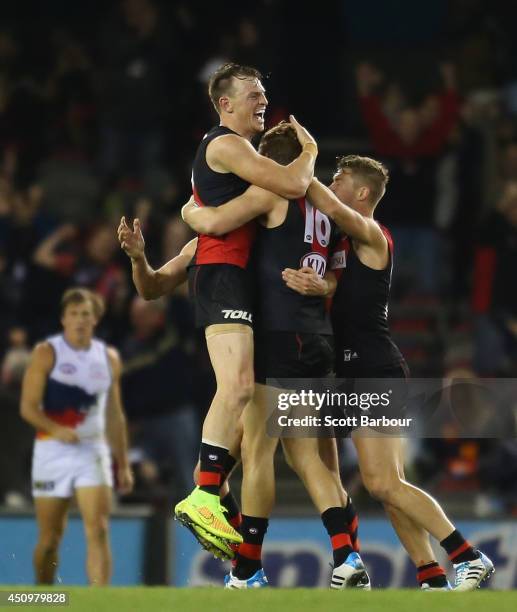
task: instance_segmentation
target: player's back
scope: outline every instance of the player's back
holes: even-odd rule
[[[289,201],[286,217],[283,223],[273,228],[259,227],[256,245],[254,252],[254,262],[257,276],[258,294],[258,303],[257,312],[259,327],[272,331],[292,331],[319,334],[331,334],[330,324],[325,308],[325,301],[320,297],[302,296],[286,286],[281,274],[285,268],[312,267],[321,277],[325,274],[330,243],[332,238],[332,226],[328,217],[318,211],[304,198]]]

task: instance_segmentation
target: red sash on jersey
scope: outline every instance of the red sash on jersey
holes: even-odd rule
[[[203,234],[199,234],[197,247],[194,260],[194,264],[215,264],[219,263],[232,264],[245,269],[248,263],[251,249],[256,232],[256,221],[252,221],[222,236],[208,236]],[[194,198],[196,202],[201,206],[206,206],[200,197],[194,185],[192,185]]]

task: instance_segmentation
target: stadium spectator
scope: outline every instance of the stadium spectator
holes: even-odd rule
[[[477,371],[485,375],[504,374],[514,376],[517,372],[517,292],[515,280],[515,271],[517,267],[517,182],[510,181],[505,185],[496,209],[485,225],[476,255],[475,281],[473,289],[473,307],[477,317],[476,354],[475,361]]]
[[[121,332],[120,327],[124,325],[124,307],[129,290],[127,275],[115,258],[118,253],[116,239],[110,225],[102,224],[92,228],[83,245],[79,242],[80,235],[78,229],[72,225],[66,224],[59,227],[39,244],[34,254],[34,261],[36,268],[31,288],[31,294],[40,285],[49,283],[51,289],[40,297],[47,302],[53,297],[49,293],[54,293],[63,287],[73,284],[79,284],[94,290],[102,296],[106,303],[106,315],[100,329],[105,334],[117,338]]]
[[[174,79],[176,87],[171,91],[169,87],[171,73],[178,75],[178,63],[177,39],[168,21],[161,18],[161,8],[152,0],[123,0],[120,4],[120,10],[108,23],[103,31],[100,44],[102,61],[100,96],[101,124],[101,142],[100,161],[103,172],[109,176],[115,174],[139,176],[147,169],[161,162],[165,144],[164,138],[168,115],[172,110],[170,105],[181,86],[181,80]]]
[[[19,327],[14,327],[9,330],[8,337],[8,348],[4,356],[1,369],[1,381],[4,386],[16,389],[20,386],[23,375],[29,361],[30,351],[28,345],[28,339],[26,329]]]
[[[137,296],[132,300],[130,312],[132,331],[123,343],[121,351],[125,363],[122,380],[122,389],[129,421],[134,433],[133,445],[142,449],[145,457],[157,464],[163,483],[169,475],[171,499],[181,499],[192,489],[192,472],[197,460],[200,424],[198,412],[192,402],[190,390],[193,384],[193,359],[181,342],[176,328],[166,324],[166,303],[164,299],[148,302]]]
[[[391,118],[384,112],[382,99],[376,91],[386,78],[378,69],[366,62],[358,65],[356,74],[360,108],[375,153],[383,158],[390,170],[390,185],[381,219],[391,228],[397,247],[399,278],[405,278],[412,291],[432,295],[437,293],[440,285],[440,245],[435,225],[439,155],[443,153],[459,116],[459,99],[456,89],[453,66],[446,64],[441,67],[444,90],[438,94],[428,95],[419,106],[403,103],[393,83],[389,88],[388,107]]]
[[[55,49],[55,62],[45,83],[44,92],[49,112],[49,126],[47,140],[53,150],[59,151],[62,156],[91,159],[95,151],[96,141],[96,110],[94,96],[94,81],[93,62],[84,45],[74,38],[67,31],[57,31],[53,38]]]

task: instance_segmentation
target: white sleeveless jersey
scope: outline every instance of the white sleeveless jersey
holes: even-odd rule
[[[60,334],[47,339],[54,351],[55,360],[53,368],[48,377],[42,404],[42,409],[48,417],[61,425],[74,428],[81,440],[96,440],[103,439],[105,435],[105,414],[108,394],[112,381],[111,370],[105,343],[94,338],[88,349],[80,350],[74,348],[66,342],[65,338]],[[49,438],[48,434],[38,432],[37,439]]]

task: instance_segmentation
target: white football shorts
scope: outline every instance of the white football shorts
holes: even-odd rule
[[[69,444],[56,440],[35,440],[32,464],[32,492],[34,497],[55,497],[68,498],[72,497],[76,488],[100,486],[106,485],[112,487],[113,483],[112,465],[109,447],[105,441],[82,441],[76,444]]]

